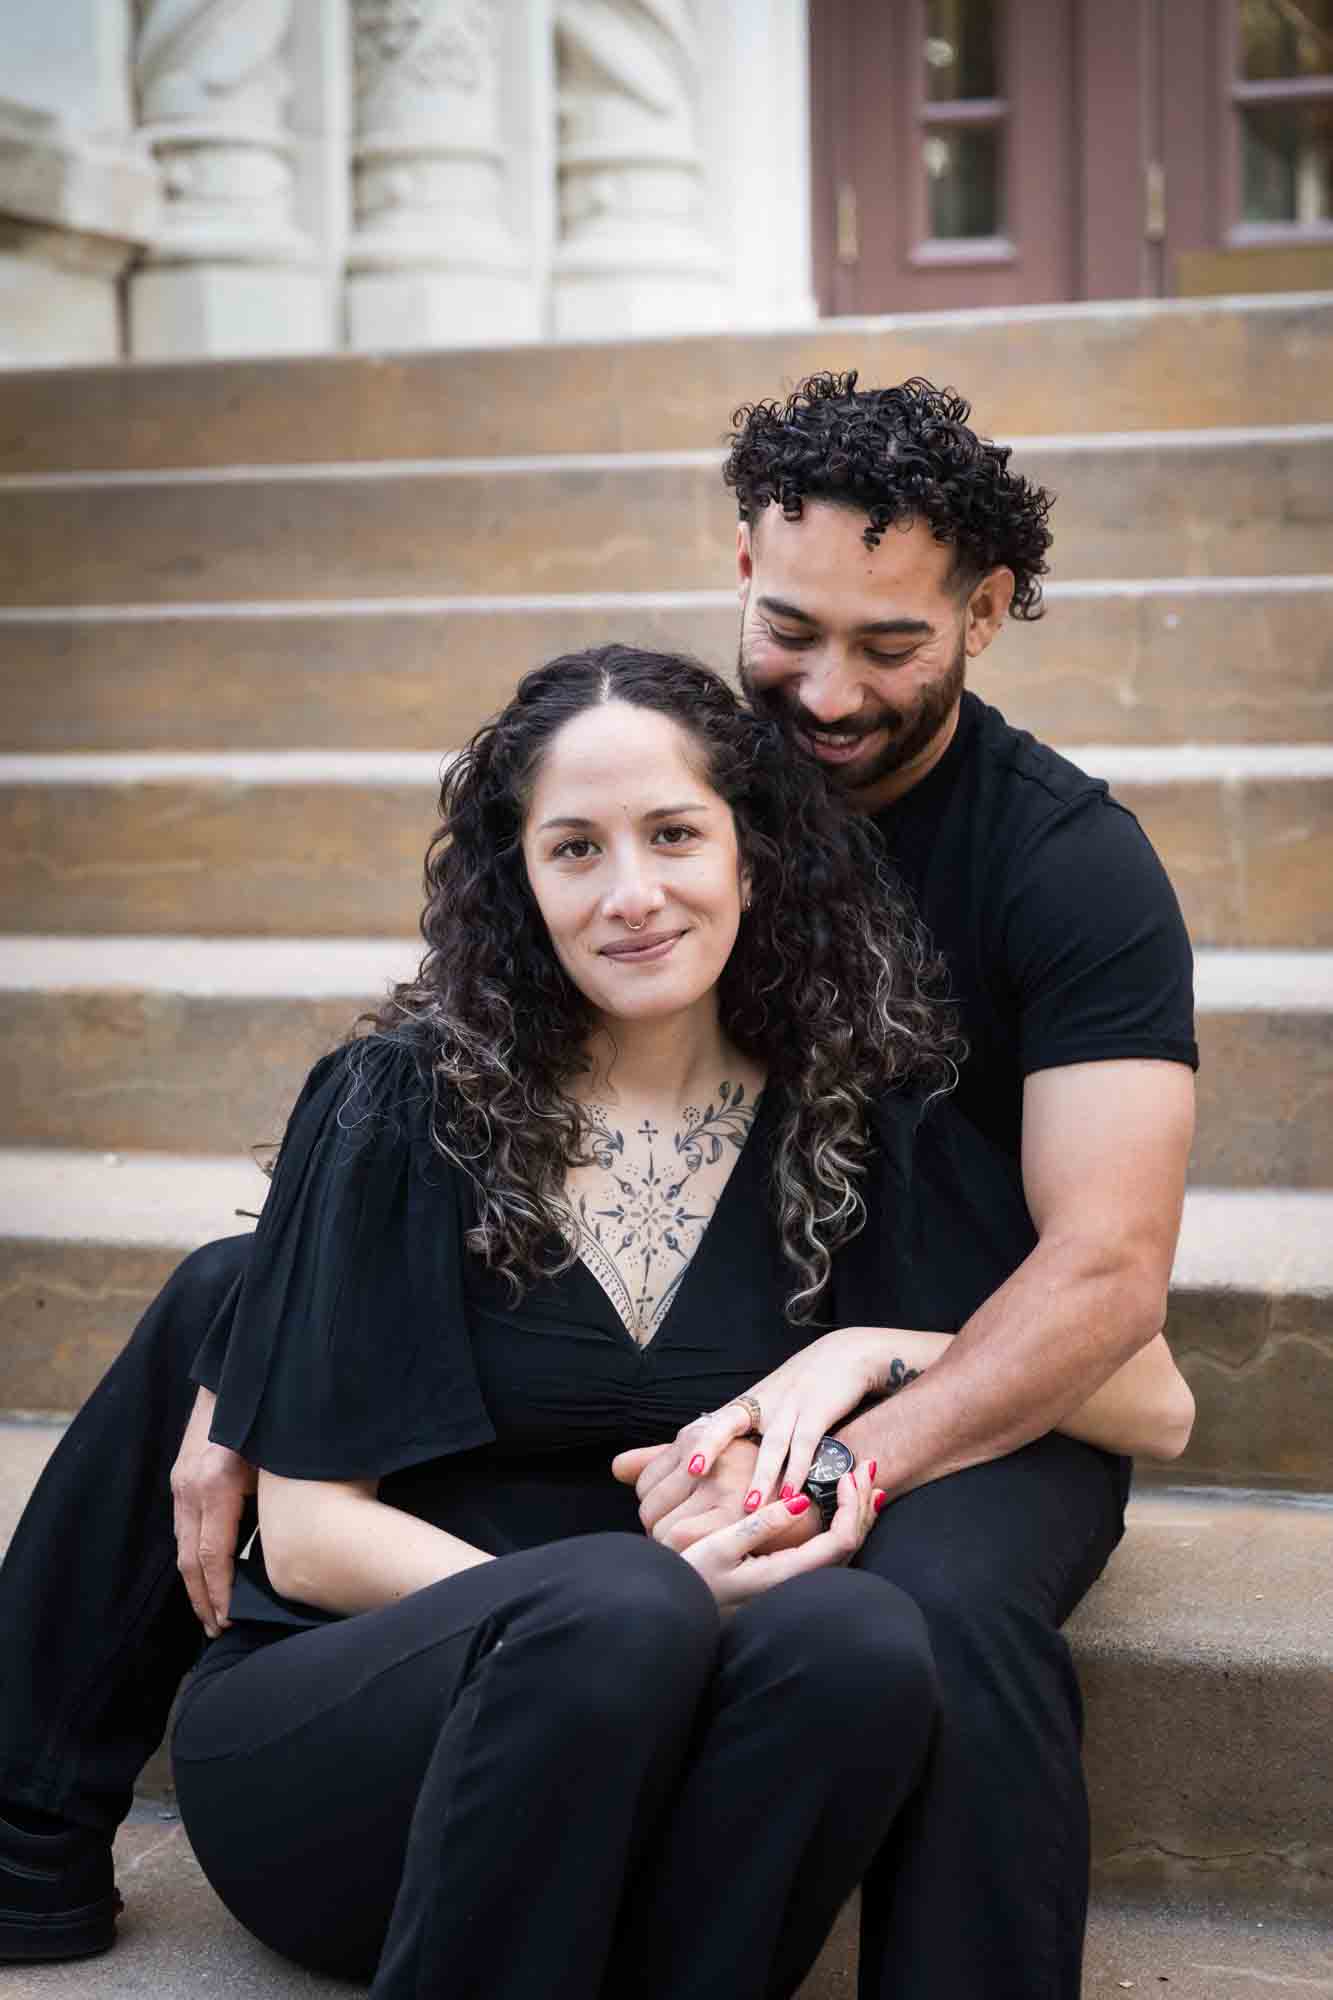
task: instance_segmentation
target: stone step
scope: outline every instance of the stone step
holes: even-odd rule
[[[268,1186],[253,1157],[172,1153],[96,1153],[49,1147],[0,1150],[0,1192],[5,1220],[0,1238],[0,1409],[58,1412],[78,1407],[104,1372],[181,1255],[200,1243],[249,1229]],[[1186,1457],[1152,1477],[1316,1490],[1332,1485],[1326,1413],[1333,1401],[1333,1191],[1190,1189],[1172,1287],[1168,1334],[1199,1405],[1194,1435]]]
[[[1333,1193],[1285,1190],[1193,1188],[1188,1191],[1172,1281],[1167,1330],[1174,1354],[1196,1397],[1196,1419],[1190,1445],[1166,1476],[1195,1482],[1322,1491],[1333,1488],[1328,1412],[1333,1405]]]
[[[442,741],[459,743],[507,698],[524,667],[608,639],[695,654],[729,671],[736,654],[735,589],[556,596],[342,600],[313,606],[306,602],[103,606],[0,612],[0,749],[12,752],[226,750],[241,742],[253,749],[429,750]],[[1006,633],[971,669],[973,685],[1013,720],[1046,740],[1152,745],[1180,741],[1303,743],[1333,737],[1333,581],[1324,576],[1244,577],[1053,583],[1044,620]]]
[[[10,937],[0,967],[0,1031],[11,1057],[0,1080],[0,1131],[8,1143],[92,1149],[171,1149],[185,1133],[196,1151],[234,1152],[277,1136],[299,1079],[317,1056],[347,1034],[356,1015],[381,999],[394,979],[411,975],[420,951],[413,940],[201,939]],[[1333,953],[1203,952],[1196,969],[1201,1060],[1198,1130],[1191,1177],[1202,1184],[1333,1187]]]
[[[1333,1838],[1324,1779],[1333,1701],[1333,1505],[1328,1498],[1185,1492],[1142,1494],[1131,1501],[1125,1542],[1070,1622],[1069,1634],[1086,1696],[1085,1762],[1092,1805],[1094,1882],[1122,1906],[1207,1904],[1234,1912],[1333,1920]],[[8,1471],[2,1489],[6,1535],[60,1430],[10,1423],[0,1426]]]
[[[267,1952],[225,1910],[205,1881],[174,1812],[141,1803],[121,1831],[116,1848],[117,1874],[127,1905],[112,1953],[75,1964],[5,1969],[9,2000],[197,2000],[200,1992],[224,1991],[230,2000],[346,2000],[355,1990],[343,1982],[308,1974]],[[1159,2000],[1333,2000],[1333,1949],[1323,1922],[1217,1910],[1182,1909],[1173,1898],[1156,1907],[1097,1897],[1090,1909],[1082,2000]],[[797,2000],[856,2000],[855,1903],[844,1914]]]
[[[915,374],[956,385],[974,402],[978,424],[993,434],[1088,429],[1202,427],[1237,420],[1280,424],[1298,409],[1312,420],[1333,420],[1333,299],[1317,294],[1259,298],[1053,306],[837,321],[798,331],[430,353],[30,371],[0,375],[0,472],[118,469],[434,455],[649,450],[717,444],[742,401],[782,394],[798,378],[815,370],[859,368],[865,386],[900,382]]]
[[[206,469],[180,472],[28,475],[0,480],[9,528],[0,546],[0,605],[25,606],[347,598],[597,591],[611,579],[623,590],[724,589],[734,574],[735,510],[713,450],[561,458],[447,459]],[[1333,424],[1025,437],[1015,443],[1014,466],[1058,494],[1054,575],[1071,580],[1196,576],[1311,575],[1326,570],[1333,523]]]
[[[399,937],[414,932],[419,913],[422,858],[434,828],[440,757],[427,752],[276,752],[19,755],[0,757],[0,933],[197,934],[204,903],[210,933],[246,936]],[[1315,949],[1333,946],[1333,905],[1326,890],[1333,866],[1333,745],[1218,745],[1176,749],[1082,744],[1068,752],[1082,767],[1106,777],[1119,798],[1140,816],[1174,881],[1193,935],[1199,946]]]

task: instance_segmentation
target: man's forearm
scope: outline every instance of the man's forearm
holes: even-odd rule
[[[840,1428],[839,1433],[860,1457],[878,1459],[878,1484],[897,1494],[954,1471],[1005,1455],[1059,1425],[1162,1327],[1165,1309],[1165,1287],[1143,1266],[1098,1255],[1086,1242],[1040,1242],[1011,1278],[976,1312],[950,1344],[949,1350],[903,1393],[877,1405]]]

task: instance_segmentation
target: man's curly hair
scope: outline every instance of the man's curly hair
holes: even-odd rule
[[[411,1041],[434,1080],[433,1141],[475,1184],[478,1219],[468,1246],[510,1278],[516,1298],[533,1278],[567,1269],[577,1257],[576,1232],[563,1189],[569,1167],[586,1161],[590,1129],[569,1085],[590,1066],[586,1048],[595,1013],[556,957],[529,883],[522,850],[523,823],[541,762],[557,732],[577,715],[606,702],[621,702],[670,717],[697,746],[702,775],[731,808],[752,899],[718,986],[720,1026],[783,1092],[773,1156],[772,1198],[794,1285],[788,1309],[796,1320],[810,1316],[829,1274],[831,1253],[866,1220],[858,1185],[872,1146],[868,1109],[879,1091],[907,1082],[933,1093],[955,1080],[951,1020],[936,996],[943,970],[886,868],[874,829],[838,805],[814,764],[791,753],[780,726],[749,711],[719,676],[690,658],[611,644],[558,659],[525,675],[504,711],[477,732],[443,778],[440,827],[426,859],[425,954],[417,974],[364,1021],[380,1033]]]
[[[1016,577],[1011,615],[1028,621],[1042,616],[1041,583],[1051,538],[1047,520],[1053,496],[1007,468],[1011,450],[979,437],[968,425],[970,404],[951,389],[939,389],[920,377],[886,389],[860,391],[855,372],[817,373],[800,382],[787,400],[742,405],[735,411],[724,480],[736,492],[740,518],[752,525],[765,507],[776,503],[788,519],[800,519],[805,500],[826,501],[866,513],[865,544],[873,550],[889,527],[920,518],[938,541],[955,549],[954,580],[966,592],[991,569],[1006,565]]]

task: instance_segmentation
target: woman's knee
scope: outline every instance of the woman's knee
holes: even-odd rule
[[[564,1642],[579,1655],[578,1685],[590,1691],[603,1710],[622,1699],[636,1711],[682,1684],[702,1686],[713,1666],[721,1632],[716,1603],[696,1572],[677,1555],[646,1538],[621,1534],[602,1534],[565,1542],[548,1572],[547,1607]]]
[[[812,1702],[846,1719],[860,1716],[889,1719],[898,1727],[908,1720],[928,1733],[939,1709],[939,1687],[930,1636],[920,1608],[897,1587],[854,1570],[832,1569],[797,1579],[759,1601],[764,1648],[784,1666]]]

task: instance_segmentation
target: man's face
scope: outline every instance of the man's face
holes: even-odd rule
[[[965,599],[952,579],[953,549],[937,542],[922,521],[889,528],[873,551],[864,545],[865,513],[824,502],[806,503],[801,519],[789,522],[774,505],[764,509],[753,529],[742,523],[738,548],[741,607],[740,672],[744,689],[759,710],[781,717],[854,805],[872,812],[910,789],[938,760],[954,734],[968,657],[983,651],[1004,617],[1014,583],[1008,569],[993,570]]]

